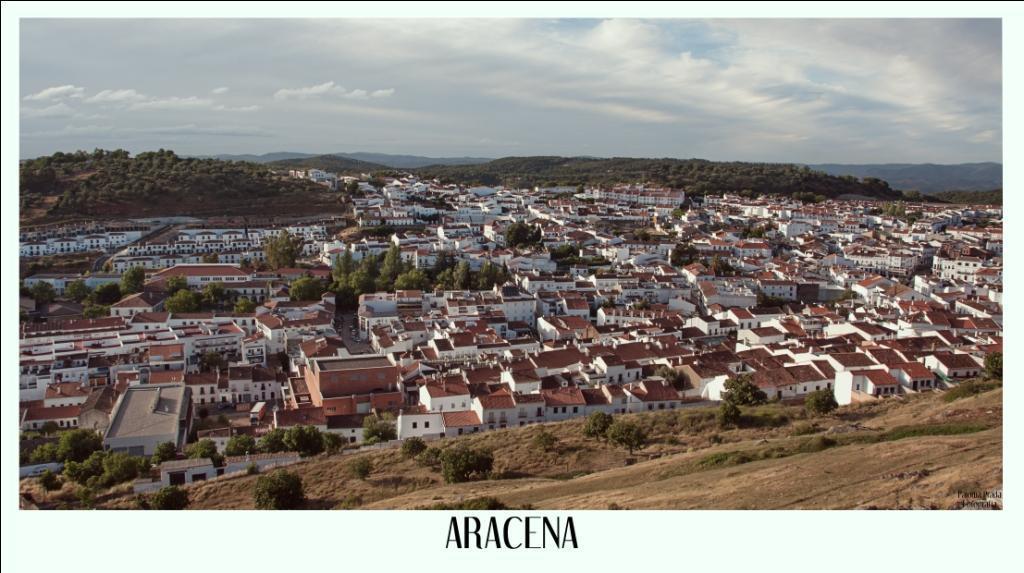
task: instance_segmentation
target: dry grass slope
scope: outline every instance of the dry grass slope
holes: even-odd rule
[[[923,395],[841,409],[835,416],[808,419],[798,407],[775,404],[748,410],[752,427],[722,431],[715,427],[713,409],[704,408],[630,416],[648,429],[653,443],[631,458],[625,450],[583,437],[581,419],[542,426],[558,438],[555,448],[546,452],[531,445],[541,426],[491,432],[447,441],[442,448],[456,442],[492,450],[495,458],[494,479],[451,485],[444,484],[439,474],[391,450],[357,454],[371,459],[373,470],[364,481],[350,476],[347,466],[354,456],[315,457],[291,468],[303,477],[310,508],[417,509],[490,495],[513,507],[606,509],[612,507],[634,509],[737,508],[835,509],[840,508],[956,508],[959,492],[1002,488],[1002,389],[946,404],[936,395]],[[212,481],[189,488],[193,509],[252,509],[253,476]],[[128,508],[135,506],[129,494],[102,500],[101,507]]]

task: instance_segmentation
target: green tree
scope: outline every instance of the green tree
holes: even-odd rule
[[[29,456],[29,462],[34,465],[54,462],[59,461],[59,458],[56,444],[50,443],[38,445]]]
[[[805,399],[804,405],[807,412],[814,415],[824,415],[830,413],[839,407],[832,389],[823,389],[809,393]]]
[[[337,453],[344,445],[344,440],[338,434],[331,432],[322,432],[321,435],[323,451],[329,454]]]
[[[106,283],[96,288],[94,292],[90,295],[91,303],[99,305],[109,305],[119,302],[122,296],[121,289],[119,283]]]
[[[1003,364],[1003,357],[1002,352],[991,352],[984,358],[984,369],[985,377],[992,380],[1002,380]]]
[[[388,292],[393,290],[395,281],[403,271],[405,267],[398,245],[392,244],[385,255],[376,282],[378,291]]]
[[[613,423],[613,419],[611,415],[604,412],[597,411],[589,415],[584,426],[584,435],[590,438],[598,439],[602,439],[606,438],[608,429]]]
[[[364,442],[371,444],[393,440],[397,438],[397,432],[394,417],[389,413],[385,413],[379,416],[375,414],[365,417],[363,421],[363,434]]]
[[[38,305],[50,304],[56,297],[56,292],[53,286],[49,282],[39,281],[32,286],[30,290],[32,297]]]
[[[724,385],[725,393],[723,400],[738,405],[749,405],[753,406],[763,404],[767,401],[767,395],[754,384],[749,374],[741,374],[727,380]]]
[[[332,272],[335,281],[342,282],[347,282],[347,278],[355,270],[355,265],[351,251],[345,249],[344,253],[340,256],[335,258],[334,265]]]
[[[673,249],[670,256],[670,261],[673,266],[681,267],[691,264],[697,260],[698,252],[696,248],[691,243],[678,243]]]
[[[223,457],[217,450],[216,444],[210,439],[202,439],[185,447],[185,453],[188,458],[197,459],[207,458],[211,460],[216,467],[222,465]]]
[[[219,282],[212,282],[204,285],[202,292],[202,304],[208,308],[212,309],[217,308],[226,296],[224,285]]]
[[[91,288],[87,286],[84,280],[78,279],[66,285],[64,293],[65,297],[75,302],[81,303],[83,301],[91,294],[92,290]]]
[[[607,431],[607,437],[610,442],[619,446],[627,448],[631,456],[634,450],[645,448],[647,442],[647,436],[644,430],[634,423],[623,420],[617,420],[610,425]]]
[[[224,454],[227,456],[240,456],[250,454],[255,454],[257,450],[256,442],[255,438],[249,435],[240,434],[231,437],[225,446]]]
[[[291,471],[277,470],[268,474],[259,476],[254,487],[254,501],[257,509],[278,509],[283,510],[300,508],[305,501],[304,487],[301,477]]]
[[[720,404],[717,414],[717,421],[720,427],[726,427],[738,425],[741,418],[741,409],[734,403],[724,399]]]
[[[176,486],[165,486],[160,489],[150,497],[149,502],[151,508],[157,510],[185,510],[189,504],[189,499],[188,492],[183,488]]]
[[[275,453],[287,451],[287,447],[284,440],[285,430],[280,428],[276,428],[263,435],[258,442],[258,448],[261,453]]]
[[[511,248],[532,246],[541,242],[542,234],[540,228],[521,222],[515,222],[506,229],[505,236],[506,246]]]
[[[176,445],[172,442],[168,441],[160,443],[156,447],[153,456],[151,456],[151,461],[154,465],[158,465],[165,461],[175,460],[177,456],[177,450]]]
[[[236,302],[232,311],[237,314],[250,314],[254,312],[256,308],[256,303],[246,297],[241,297]]]
[[[93,478],[97,478],[104,473],[103,462],[106,456],[106,451],[98,450],[93,452],[85,459],[81,461],[66,461],[64,467],[64,475],[69,479],[80,484],[85,484]]]
[[[61,488],[62,484],[57,475],[47,468],[41,475],[39,479],[41,485],[45,491],[53,491]]]
[[[446,483],[459,483],[486,476],[491,470],[493,466],[493,455],[489,452],[473,449],[463,445],[458,445],[444,450],[440,453],[440,463],[442,475]]]
[[[104,305],[88,304],[83,309],[83,317],[89,319],[99,318],[109,316],[110,312],[110,306]]]
[[[348,464],[348,469],[351,476],[364,481],[372,471],[372,461],[366,456],[361,456],[354,459]]]
[[[215,372],[224,368],[227,364],[221,353],[216,351],[208,351],[201,356],[201,366],[203,370]]]
[[[294,237],[285,230],[278,235],[267,240],[264,249],[266,257],[266,261],[274,270],[287,267],[294,267],[299,254],[301,253],[302,241],[301,237]]]
[[[165,301],[164,305],[165,311],[175,314],[197,312],[200,308],[200,297],[198,294],[186,289],[177,291]]]
[[[317,278],[306,276],[293,280],[289,287],[289,294],[292,301],[313,301],[320,300],[321,295],[325,292],[323,282]]]
[[[532,439],[532,446],[543,451],[548,452],[554,450],[558,442],[558,438],[550,432],[542,428]]]
[[[471,277],[470,265],[469,265],[468,261],[461,261],[455,268],[453,274],[453,285],[456,290],[463,290],[469,288],[471,285],[470,281]]]
[[[58,441],[56,453],[59,460],[66,462],[70,461],[81,462],[85,460],[95,452],[102,449],[102,436],[98,433],[92,430],[86,429],[75,429],[63,433]]]
[[[135,479],[144,471],[148,468],[148,461],[143,458],[132,456],[126,453],[120,452],[109,452],[104,458],[102,464],[103,468],[103,472],[101,476],[103,485],[107,487]]]
[[[655,370],[655,375],[662,377],[676,389],[681,390],[685,389],[688,384],[681,372],[670,366],[662,365]]]
[[[415,458],[425,450],[427,449],[426,443],[421,438],[413,437],[403,441],[401,448],[401,452],[405,458]]]
[[[168,296],[172,296],[177,292],[188,288],[187,280],[182,276],[171,276],[166,281],[166,288]]]
[[[47,436],[54,434],[60,429],[57,423],[51,420],[44,423],[40,429],[40,433]]]
[[[121,279],[120,288],[122,294],[128,294],[142,292],[145,279],[145,269],[141,266],[133,266],[125,271],[122,275]]]
[[[429,286],[429,277],[422,270],[416,269],[412,269],[401,274],[397,277],[394,283],[394,290],[426,290]]]
[[[284,442],[289,451],[294,451],[299,453],[303,456],[312,456],[323,452],[323,441],[321,437],[320,432],[316,427],[307,425],[300,426],[293,426],[286,431],[284,437]]]

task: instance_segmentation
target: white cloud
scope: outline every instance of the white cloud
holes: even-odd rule
[[[194,96],[187,97],[178,97],[156,98],[138,102],[131,105],[129,109],[136,110],[181,110],[211,108],[213,104],[212,100],[204,98],[198,98]]]
[[[67,98],[81,98],[84,92],[84,88],[69,84],[59,86],[49,87],[33,94],[27,95],[23,99],[29,101],[40,101],[59,100]]]
[[[221,95],[226,93],[230,90],[229,89],[228,87],[218,87],[211,90],[211,94],[217,95]]]
[[[234,107],[222,105],[216,105],[213,109],[217,111],[238,112],[253,112],[257,111],[261,109],[259,105],[255,105],[239,106]]]
[[[62,102],[60,102],[49,106],[41,108],[30,108],[22,107],[20,111],[21,118],[28,118],[72,117],[75,113],[74,109]]]
[[[334,81],[330,81],[306,87],[294,88],[283,88],[276,91],[273,97],[278,100],[299,99],[311,99],[323,96],[340,97],[340,98],[362,100],[373,98],[384,98],[392,96],[396,90],[391,88],[369,91],[361,89],[346,90],[343,86],[336,85]]]
[[[121,89],[111,90],[103,90],[85,100],[88,103],[95,103],[112,104],[136,102],[147,98],[133,89]]]

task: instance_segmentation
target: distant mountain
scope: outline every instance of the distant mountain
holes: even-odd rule
[[[357,174],[381,171],[388,171],[393,168],[384,165],[338,155],[329,154],[277,160],[264,163],[269,167],[279,169],[320,169],[326,171],[343,174]]]
[[[411,155],[402,155],[364,152],[319,154],[291,152],[275,152],[258,155],[250,154],[224,154],[209,156],[202,156],[202,158],[211,158],[229,161],[245,161],[257,163],[268,163],[291,160],[299,160],[317,157],[322,158],[334,157],[355,160],[395,169],[410,169],[434,165],[471,165],[485,163],[492,160],[491,158],[473,157],[431,157]]]
[[[200,156],[200,158],[211,158],[226,161],[244,161],[256,163],[267,163],[277,161],[293,159],[301,159],[315,156],[317,154],[292,152],[275,152],[258,155],[250,154],[222,154],[210,156]]]
[[[996,189],[994,190],[954,191],[941,191],[927,194],[930,200],[935,199],[951,203],[956,203],[980,205],[1002,205],[1003,202],[1002,189]]]
[[[942,165],[942,164],[828,164],[809,165],[810,168],[838,176],[871,177],[881,179],[889,183],[892,188],[903,190],[915,190],[927,193],[956,190],[961,191],[986,191],[1002,187],[1002,167],[1001,163],[987,162]]]
[[[490,162],[493,158],[469,157],[430,157],[410,155],[398,155],[362,152],[354,153],[338,153],[332,155],[374,163],[398,169],[411,169],[435,165],[473,165]]]

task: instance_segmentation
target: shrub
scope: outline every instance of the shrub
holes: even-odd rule
[[[607,433],[608,440],[612,443],[628,449],[631,455],[635,450],[644,448],[647,443],[647,435],[640,427],[631,422],[620,420],[615,422],[608,428]]]
[[[92,430],[84,429],[77,429],[62,433],[57,445],[57,456],[60,461],[69,461],[82,462],[95,452],[102,449],[102,436],[98,433]]]
[[[368,457],[361,457],[353,459],[348,465],[349,474],[358,479],[364,480],[368,477],[372,470],[372,463]]]
[[[435,510],[502,510],[509,509],[507,505],[496,498],[488,496],[461,501],[453,503],[437,503],[429,508]]]
[[[427,449],[427,445],[421,438],[413,437],[403,441],[401,448],[402,455],[406,458],[415,458]]]
[[[441,465],[441,452],[440,448],[434,447],[429,447],[417,456],[417,463],[422,466],[429,467],[435,470],[439,469]]]
[[[472,449],[462,445],[443,450],[440,455],[440,462],[442,475],[446,483],[458,483],[468,481],[472,479],[485,477],[491,470],[493,466],[493,455],[489,452]]]
[[[155,466],[165,461],[174,460],[177,455],[177,450],[174,443],[169,441],[158,444],[154,451],[154,453],[151,457],[151,461]]]
[[[150,508],[158,510],[183,510],[189,505],[189,498],[186,490],[177,486],[167,486],[162,488],[152,495],[149,501]]]
[[[553,450],[558,442],[557,437],[553,434],[542,428],[532,439],[532,443],[534,447],[546,452]]]
[[[717,421],[719,426],[723,428],[738,425],[741,417],[741,410],[736,404],[730,401],[722,401],[717,412]]]
[[[46,469],[40,477],[40,484],[44,490],[49,491],[60,489],[61,485],[61,482],[57,475],[50,470]]]
[[[992,352],[985,357],[984,362],[984,370],[986,378],[993,380],[1002,380],[1003,360],[1002,352]]]
[[[363,431],[363,436],[366,443],[371,444],[393,440],[397,438],[397,430],[395,424],[394,417],[390,414],[386,413],[379,417],[375,415],[364,418]]]
[[[737,405],[749,405],[754,406],[766,403],[767,397],[765,393],[753,383],[749,374],[742,374],[727,380],[724,385],[725,393],[723,400]]]
[[[960,383],[955,387],[946,392],[943,396],[944,402],[952,402],[956,400],[973,396],[996,388],[997,384],[987,383],[983,383],[976,380],[967,380]]]
[[[805,397],[804,406],[806,411],[811,414],[818,415],[825,415],[830,413],[837,409],[838,405],[833,392],[829,389],[825,389],[812,392]]]
[[[246,468],[246,475],[257,475],[260,473],[260,469],[257,463],[251,461]]]
[[[304,489],[302,480],[297,474],[283,470],[278,470],[269,474],[259,476],[254,487],[254,501],[257,509],[295,509],[301,507],[305,500]]]
[[[228,441],[225,447],[224,454],[228,456],[238,456],[256,453],[257,449],[255,437],[240,434],[231,437]]]
[[[303,425],[289,428],[285,433],[284,438],[284,443],[288,450],[297,452],[304,457],[312,456],[321,453],[324,448],[324,442],[318,429],[313,426]]]
[[[803,453],[810,453],[822,451],[837,445],[837,441],[831,438],[824,436],[815,436],[801,443],[796,451]]]
[[[584,428],[584,435],[588,437],[597,439],[606,438],[607,431],[613,422],[612,416],[604,412],[595,412],[588,416]]]

